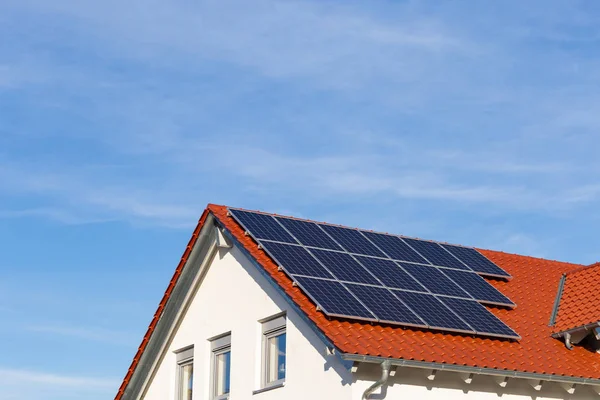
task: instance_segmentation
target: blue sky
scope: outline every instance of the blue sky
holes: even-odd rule
[[[352,1],[143,1],[3,0],[0,4],[0,238],[0,400],[108,399],[115,393],[202,210],[209,201],[433,239],[587,264],[600,260],[597,237],[600,163],[596,154],[600,145],[600,5],[594,1]]]

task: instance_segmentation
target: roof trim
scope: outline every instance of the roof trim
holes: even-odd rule
[[[558,288],[557,293],[555,300],[551,317],[549,324],[549,326],[554,326],[555,324],[558,313],[559,308],[567,276],[565,272],[561,277]]]
[[[430,362],[402,359],[390,359],[382,357],[343,353],[340,358],[348,361],[374,363],[379,364],[386,360],[390,360],[393,366],[400,366],[427,369],[431,369],[455,372],[464,372],[483,375],[509,377],[527,379],[533,379],[563,383],[590,385],[600,386],[600,379],[596,379],[534,373],[506,370],[482,367],[474,367],[463,365]]]
[[[123,380],[115,397],[115,400],[122,400],[125,392],[136,370],[161,317],[177,283],[196,243],[210,213],[207,207],[201,216],[176,269],[162,298],[147,330],[127,372]]]

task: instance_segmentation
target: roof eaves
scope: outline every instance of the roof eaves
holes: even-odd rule
[[[445,371],[465,373],[470,373],[482,375],[541,380],[562,383],[593,385],[600,385],[600,379],[587,378],[572,376],[557,375],[538,373],[525,372],[484,367],[476,367],[464,365],[431,362],[403,359],[389,359],[382,357],[361,355],[344,353],[341,358],[348,361],[374,363],[381,363],[386,360],[390,360],[393,366],[409,367]]]

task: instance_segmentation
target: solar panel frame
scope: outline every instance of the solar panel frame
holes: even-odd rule
[[[444,274],[441,268],[436,268],[435,266],[431,266],[398,262],[399,265],[431,293],[435,294],[459,297],[464,298],[471,299],[472,297],[458,285]]]
[[[412,310],[389,290],[383,287],[369,286],[349,283],[345,285],[347,289],[355,295],[362,303],[366,305],[377,318],[379,322],[412,327],[424,328],[428,328],[427,324]]]
[[[509,307],[513,308],[517,306],[512,301],[475,272],[471,272],[448,269],[444,269],[444,274],[446,275],[465,291],[471,295],[474,299],[482,303]]]
[[[229,211],[236,221],[242,226],[245,231],[250,233],[254,239],[258,241],[261,239],[293,244],[299,244],[297,240],[271,215],[236,209],[229,209]]]
[[[418,291],[426,293],[429,291],[409,274],[396,262],[392,260],[356,255],[355,259],[360,263],[378,279],[386,287],[391,288]]]
[[[280,217],[278,216],[274,218],[299,242],[305,246],[327,249],[341,251],[345,250],[331,238],[317,223],[298,220],[291,218]]]
[[[472,270],[479,274],[486,276],[506,279],[510,279],[513,277],[482,254],[476,249],[467,247],[447,244],[439,244],[445,249],[463,262],[469,265]]]
[[[310,251],[315,258],[321,262],[338,280],[342,281],[376,285],[382,285],[382,283],[358,262],[350,254],[322,249],[311,248]]]
[[[338,281],[299,276],[293,276],[294,281],[304,292],[318,307],[323,312],[328,316],[355,319],[366,321],[373,321],[378,322],[377,318],[352,292],[348,290],[344,284]],[[335,291],[337,295],[336,300],[345,302],[347,304],[335,303],[333,298],[327,296],[323,296],[323,290],[330,292]],[[345,313],[341,312],[345,306],[349,306],[347,310],[351,309],[356,310]]]
[[[511,277],[507,273],[497,266],[476,250],[460,246],[446,245],[439,243],[368,231],[342,227],[314,222],[297,220],[290,218],[275,216],[268,214],[235,209],[229,209],[230,214],[274,261],[305,293],[317,306],[321,310],[328,316],[368,321],[375,321],[410,327],[425,327],[435,330],[473,334],[472,333],[486,336],[521,339],[514,331],[478,302],[508,306],[513,306],[515,304],[478,275],[487,275],[481,272],[467,272],[471,269],[454,269],[450,266],[426,265],[420,267],[431,268],[438,271],[457,287],[470,297],[450,297],[429,293],[423,283],[402,268],[401,260],[394,261],[375,243],[368,236],[379,235],[383,237],[397,238],[403,243],[410,243],[410,241],[416,241],[420,243],[436,244],[448,255],[463,264],[456,256],[443,246],[449,246],[453,248],[465,249],[475,251],[479,260],[484,259],[483,263],[492,265],[498,271],[505,275],[489,275],[504,278]],[[413,324],[405,321],[390,321],[381,318],[359,299],[356,293],[352,292],[349,287],[360,286],[362,291],[370,291],[380,293],[392,293],[403,306],[426,325]],[[369,284],[364,284],[356,279],[352,281],[346,281],[338,277],[317,257],[311,252],[322,252],[343,254],[342,258],[353,259],[354,268],[360,267],[367,273]],[[391,262],[397,265],[400,271],[404,271],[416,284],[421,286],[420,290],[415,291],[389,286],[364,264],[365,259],[378,261],[385,264]],[[472,299],[470,293],[453,280],[449,275],[459,275],[464,274],[472,274],[489,286],[510,303],[499,303],[477,299]],[[341,246],[342,250],[332,251],[325,246],[312,246],[301,242],[280,220],[284,219],[305,224],[311,224],[321,229],[325,236],[318,235],[324,238],[328,238],[332,240],[325,239],[332,248],[331,242]],[[448,305],[452,300],[443,303],[442,299],[456,299],[466,303],[453,302],[457,304],[470,305],[476,304],[478,306],[472,306],[472,313],[479,315],[480,319],[490,321],[506,329],[510,330],[510,334],[506,336],[507,330],[497,333],[481,332],[474,329],[470,324]],[[269,244],[273,247],[293,248],[293,252],[304,250],[303,255],[306,262],[306,254],[311,255],[309,259],[312,266],[318,266],[319,275],[307,270],[301,271],[295,268],[294,272],[310,272],[312,276],[294,273],[284,266],[280,259],[286,257],[276,256],[277,251],[268,251]],[[339,291],[341,286],[345,291],[338,292],[347,300],[353,303],[356,308],[352,313],[338,313],[335,306],[331,306],[337,299],[316,299],[323,293],[313,294],[306,286],[317,287],[309,282],[319,282],[315,285],[323,285],[332,287]],[[285,241],[262,239],[255,236],[253,231],[240,220],[245,218],[236,218],[240,215],[256,215],[263,221],[269,221],[266,223],[278,233]],[[356,243],[351,246],[345,246],[337,241],[326,229],[343,233],[354,232],[350,234],[354,239],[358,238],[358,245],[364,245],[369,251],[362,251],[362,255],[350,250],[357,250]],[[434,320],[435,318],[448,321],[444,326],[439,326],[435,323],[428,323],[426,319]],[[436,305],[439,309],[422,309],[423,301]],[[411,307],[410,301],[406,301],[405,298],[421,299]],[[422,308],[420,313],[413,307]],[[273,224],[267,216],[271,218],[278,226]],[[303,287],[299,281],[305,282]],[[468,318],[473,318],[473,315],[468,315]],[[416,249],[415,254],[420,254]],[[368,252],[373,253],[369,256]]]
[[[391,260],[405,261],[426,264],[430,262],[404,242],[401,238],[397,236],[367,231],[361,231],[361,233],[387,255]]]
[[[471,270],[468,266],[464,264],[441,246],[437,243],[418,239],[406,238],[402,238],[404,242],[408,244],[412,248],[425,258],[433,265],[443,267],[465,270]]]
[[[477,332],[471,327],[435,296],[431,294],[418,293],[401,290],[391,290],[399,299],[416,313],[427,324],[430,329],[436,329],[444,331],[448,331],[472,334]]]
[[[322,278],[335,279],[335,276],[316,258],[303,246],[263,240],[258,241],[263,250],[289,275],[297,275],[312,276],[318,278]],[[307,264],[297,265],[298,262],[302,263],[306,262]],[[292,255],[288,253],[296,253]]]
[[[476,301],[453,298],[440,297],[441,301],[456,314],[473,328],[478,335],[481,335],[514,339],[518,339],[522,338],[516,332],[497,317]]]
[[[376,246],[370,241],[358,230],[326,224],[318,224],[325,232],[349,253],[379,257],[384,258],[388,257]]]

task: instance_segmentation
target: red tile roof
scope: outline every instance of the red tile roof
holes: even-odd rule
[[[554,328],[555,332],[559,332],[576,328],[592,323],[600,322],[600,262],[589,266],[579,268],[566,273],[563,291],[560,299],[558,311]]]
[[[573,270],[573,281],[587,281],[592,274],[598,283],[600,268],[584,268],[580,265],[488,250],[479,249],[484,255],[512,275],[512,281],[490,281],[494,286],[517,304],[517,309],[490,309],[493,313],[521,335],[521,341],[513,341],[419,330],[331,318],[318,311],[311,301],[277,266],[227,213],[227,206],[209,204],[198,224],[165,294],[120,388],[114,400],[120,400],[160,317],[209,212],[218,220],[264,269],[316,326],[340,351],[344,353],[504,370],[583,378],[600,379],[600,365],[597,354],[582,347],[567,350],[563,342],[550,337],[554,330],[549,323],[560,279],[563,274]],[[574,297],[570,289],[564,291],[563,299]],[[572,314],[561,307],[559,317]]]

